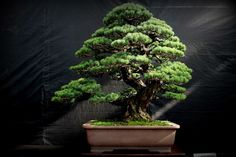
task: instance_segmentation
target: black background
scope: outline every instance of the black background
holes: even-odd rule
[[[3,143],[7,146],[13,147],[24,144],[40,144],[78,146],[82,152],[87,148],[85,136],[81,124],[91,119],[100,118],[111,118],[120,113],[120,108],[106,104],[93,105],[86,101],[82,101],[72,107],[50,103],[50,98],[55,90],[72,79],[79,78],[68,67],[79,62],[79,58],[74,57],[74,52],[81,47],[82,43],[98,28],[102,26],[102,19],[113,7],[128,1],[118,0],[59,1],[22,0],[20,1],[9,1],[5,3],[1,2],[0,34],[1,38],[0,59],[0,86],[2,126],[4,140]],[[168,102],[168,106],[172,106],[157,118],[170,120],[181,125],[181,129],[177,132],[176,144],[188,152],[233,152],[233,145],[229,143],[235,138],[235,129],[231,128],[235,124],[234,117],[234,110],[236,95],[236,41],[235,5],[229,1],[212,1],[160,0],[134,1],[147,7],[156,17],[164,20],[173,27],[175,32],[187,46],[186,57],[182,60],[193,69],[193,78],[188,85],[188,98],[181,102],[173,102],[159,101],[152,105],[151,111],[156,115],[165,109],[164,104]],[[118,83],[103,79],[107,90],[115,88]]]

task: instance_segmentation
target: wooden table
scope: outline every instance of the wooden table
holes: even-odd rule
[[[86,152],[88,153],[81,153],[81,157],[185,157],[186,155],[185,153],[176,147],[173,147],[171,152],[169,153],[158,153],[150,152],[142,150],[138,150],[133,151],[127,150],[128,151],[122,150],[110,152],[96,153]]]
[[[11,151],[12,156],[16,156],[16,157],[20,156],[25,157],[33,157],[31,156],[38,157],[45,157],[49,156],[50,157],[54,156],[59,157],[63,156],[64,157],[74,156],[74,154],[78,154],[75,156],[80,157],[129,157],[185,157],[186,155],[184,152],[176,147],[173,147],[171,152],[169,153],[156,153],[143,150],[123,150],[108,152],[98,153],[84,152],[80,152],[84,150],[78,150],[77,147],[73,148],[66,148],[63,146],[59,146],[39,145],[21,145],[16,148],[16,149]]]

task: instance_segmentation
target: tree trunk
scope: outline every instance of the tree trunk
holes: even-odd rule
[[[152,120],[150,115],[147,112],[147,108],[148,108],[150,103],[153,98],[153,97],[159,89],[160,83],[158,82],[151,82],[148,86],[139,90],[136,96],[127,101],[127,110],[125,114],[125,119],[128,120],[148,120],[148,121]]]
[[[136,104],[134,100],[131,100],[127,106],[127,110],[125,114],[125,119],[128,120],[145,120],[149,121],[151,120],[151,116],[147,113],[146,108],[144,109],[138,104]]]

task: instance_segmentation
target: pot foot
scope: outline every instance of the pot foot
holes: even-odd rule
[[[134,152],[141,151],[157,153],[170,153],[171,151],[171,147],[91,147],[91,151],[92,153],[96,153],[113,152]]]

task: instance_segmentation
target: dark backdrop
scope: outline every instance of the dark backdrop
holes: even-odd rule
[[[82,101],[72,107],[50,103],[50,98],[55,90],[70,80],[79,77],[67,68],[79,62],[79,58],[74,57],[74,52],[81,47],[82,43],[98,28],[102,26],[102,17],[114,7],[128,1],[120,0],[109,0],[63,1],[22,0],[17,2],[11,1],[1,4],[0,34],[1,38],[0,59],[0,94],[3,136],[5,145],[12,146],[27,144],[39,144],[80,146],[81,150],[87,148],[85,137],[81,124],[90,119],[101,118],[110,118],[120,113],[120,108],[108,104],[92,105],[86,101]],[[188,85],[188,98],[183,102],[169,101],[160,101],[152,104],[151,109],[154,118],[167,119],[180,124],[181,128],[177,134],[176,143],[188,152],[228,152],[233,150],[233,146],[229,142],[236,136],[232,126],[235,113],[233,109],[236,97],[236,43],[236,31],[235,22],[236,18],[234,4],[228,1],[206,0],[197,1],[173,0],[142,0],[134,1],[144,5],[153,12],[156,17],[166,21],[187,46],[187,54],[183,61],[193,69],[193,78]],[[115,88],[119,83],[103,79],[107,91]]]

